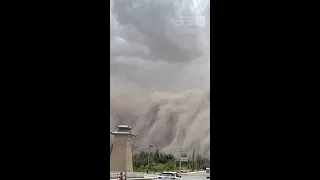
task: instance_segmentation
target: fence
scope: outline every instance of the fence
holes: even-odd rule
[[[128,178],[144,178],[144,173],[142,172],[128,172],[126,173],[127,177]],[[116,172],[112,171],[114,172],[110,172],[110,175],[111,179],[115,179],[119,176],[117,175],[121,172]]]

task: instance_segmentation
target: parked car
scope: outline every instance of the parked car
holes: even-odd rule
[[[205,170],[206,174],[207,179],[210,179],[210,168],[206,168],[206,172]]]
[[[179,179],[182,177],[176,172],[161,172],[163,173],[159,174],[158,179]]]

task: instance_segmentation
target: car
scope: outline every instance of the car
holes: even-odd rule
[[[182,177],[176,172],[161,172],[163,173],[159,174],[158,179],[179,179]]]
[[[210,179],[210,168],[206,168],[206,172],[205,170],[206,174],[206,178],[209,179]]]

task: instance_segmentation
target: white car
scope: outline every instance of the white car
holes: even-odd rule
[[[176,179],[178,180],[182,177],[176,172],[161,172],[163,173],[159,174],[158,179]]]
[[[207,179],[210,179],[210,168],[206,168],[206,172],[205,170],[206,174]]]

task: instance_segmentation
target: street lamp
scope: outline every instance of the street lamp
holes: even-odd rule
[[[149,170],[149,166],[150,152],[151,151],[150,148],[155,146],[152,145],[149,145],[149,149],[148,158],[148,168]],[[148,174],[148,171],[147,172]]]

